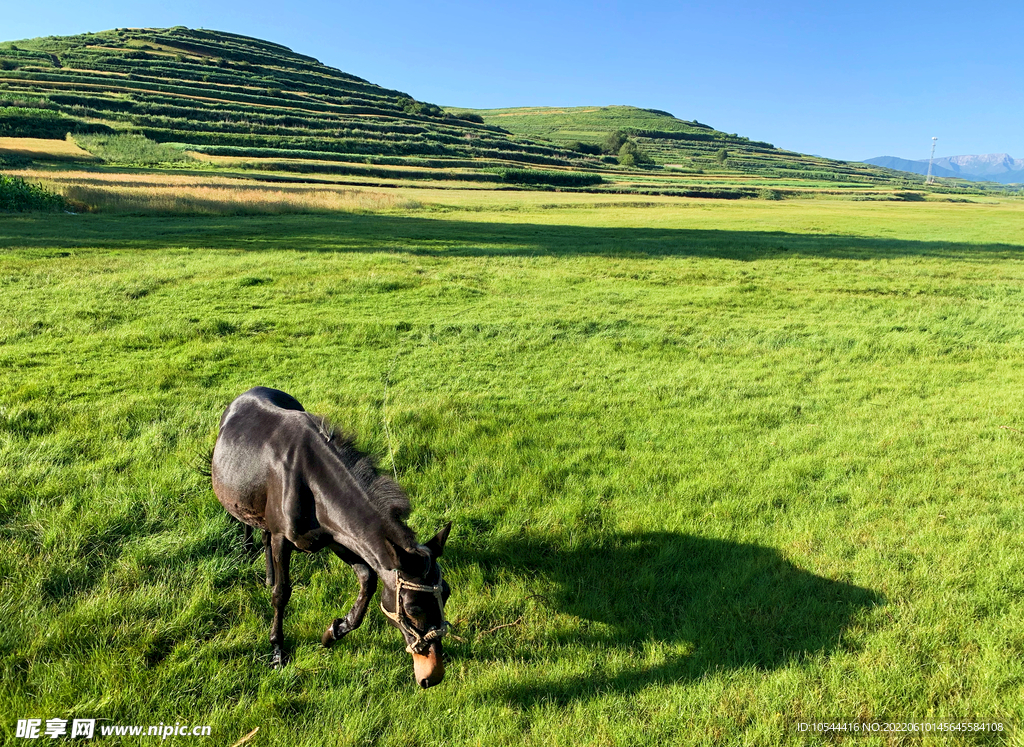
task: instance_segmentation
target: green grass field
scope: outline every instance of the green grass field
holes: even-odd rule
[[[602,195],[417,191],[420,209],[373,214],[195,217],[39,214],[0,216],[0,438],[0,736],[12,743],[17,718],[97,718],[105,724],[210,724],[213,744],[231,745],[258,726],[248,745],[1015,744],[1024,715],[1024,476],[1024,203],[1005,200],[988,204],[677,200],[617,201]],[[445,567],[454,592],[447,610],[460,640],[448,640],[449,674],[441,687],[420,691],[398,635],[373,607],[364,626],[328,652],[319,645],[321,632],[355,597],[355,576],[333,556],[296,557],[285,632],[293,659],[282,672],[269,669],[270,592],[261,584],[262,560],[244,557],[238,533],[193,465],[214,441],[219,415],[234,396],[256,384],[282,388],[357,435],[413,496],[412,523],[424,537],[453,520]],[[1003,733],[816,735],[798,723],[837,720],[999,723]]]

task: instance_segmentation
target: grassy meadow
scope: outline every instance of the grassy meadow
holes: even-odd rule
[[[1024,203],[1006,200],[983,203],[625,199],[593,194],[397,189],[394,202],[317,215],[0,214],[0,445],[0,736],[13,743],[17,718],[97,718],[104,724],[210,724],[215,744],[232,745],[258,727],[248,745],[1020,744],[1024,709],[1024,232]],[[196,465],[215,438],[218,418],[231,399],[254,384],[282,388],[357,437],[411,493],[414,526],[425,538],[452,520],[444,569],[453,588],[447,678],[438,688],[418,690],[404,645],[373,605],[362,628],[326,651],[319,635],[355,598],[355,576],[333,556],[296,556],[285,633],[293,660],[282,672],[269,669],[270,591]],[[1002,722],[1003,733],[825,735],[798,731],[799,722],[834,721]]]

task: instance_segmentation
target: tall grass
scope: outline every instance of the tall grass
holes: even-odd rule
[[[140,134],[86,135],[76,134],[72,138],[80,147],[97,157],[112,164],[141,166],[168,163],[178,163],[191,160],[190,156],[179,148],[155,142]]]
[[[222,177],[157,174],[108,174],[96,172],[53,172],[26,169],[22,174],[54,186],[76,212],[184,215],[237,215],[346,212],[374,212],[415,209],[420,206],[418,202],[400,194],[328,186],[288,185]]]
[[[375,212],[399,209],[412,209],[418,205],[414,202],[394,195],[356,190],[321,188],[282,190],[263,187],[215,187],[203,186],[186,188],[154,187],[135,189],[109,189],[81,186],[68,186],[63,189],[64,196],[69,203],[87,212],[186,215],[238,215],[349,212]]]

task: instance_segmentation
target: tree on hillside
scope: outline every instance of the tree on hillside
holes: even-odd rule
[[[621,147],[619,151],[618,158],[620,165],[628,167],[647,165],[653,164],[653,160],[645,153],[639,147],[633,140],[627,140]]]
[[[603,144],[604,152],[610,154],[618,154],[622,147],[629,139],[627,134],[621,130],[617,130],[607,136]]]
[[[724,148],[717,151],[715,155],[716,160],[719,164],[725,166],[730,153]]]

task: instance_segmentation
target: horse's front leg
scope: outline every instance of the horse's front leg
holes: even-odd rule
[[[370,566],[360,560],[354,561],[338,550],[334,550],[340,557],[350,564],[358,579],[360,587],[357,597],[345,618],[335,618],[327,628],[322,638],[323,647],[330,647],[333,643],[360,626],[366,613],[369,602],[376,590],[378,579],[377,575]]]
[[[271,544],[271,533],[265,529],[262,532],[262,540],[264,549],[265,561],[265,582],[268,587],[274,586],[275,582],[273,556],[273,552]]]
[[[289,571],[290,565],[290,557],[294,546],[281,534],[276,534],[272,536],[270,544],[273,555],[274,585],[272,596],[273,604],[275,609],[270,636],[270,641],[273,651],[272,667],[277,668],[283,667],[285,662],[283,627],[284,612],[291,595],[291,588]]]

